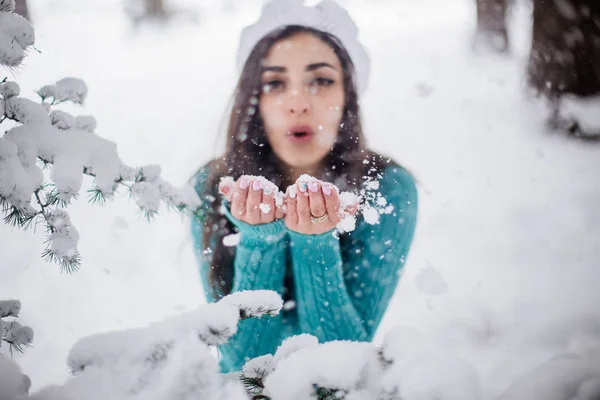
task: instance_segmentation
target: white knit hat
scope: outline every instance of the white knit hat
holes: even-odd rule
[[[346,10],[332,0],[323,0],[315,6],[306,6],[303,0],[270,0],[263,7],[258,21],[242,30],[240,38],[237,59],[238,72],[242,71],[247,59],[254,47],[262,38],[279,28],[291,25],[297,25],[311,28],[331,34],[339,40],[350,55],[355,68],[356,84],[357,90],[361,95],[366,90],[368,82],[370,66],[370,61],[366,51],[357,38],[358,28]]]

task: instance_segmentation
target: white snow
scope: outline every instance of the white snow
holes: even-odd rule
[[[378,224],[380,219],[379,212],[374,208],[369,205],[366,205],[362,210],[363,216],[366,223],[373,225]]]
[[[308,334],[300,334],[295,336],[285,339],[277,349],[274,356],[273,361],[275,365],[277,365],[292,354],[300,349],[318,346],[318,340],[315,336]]]
[[[522,75],[527,57],[529,8],[519,5],[512,15],[513,55],[507,58],[472,55],[473,2],[458,0],[344,1],[357,20],[374,65],[370,85],[361,105],[368,144],[394,158],[415,175],[420,190],[418,231],[400,283],[374,340],[378,345],[397,324],[413,327],[442,349],[438,354],[452,368],[435,376],[460,375],[465,389],[476,391],[474,369],[481,388],[481,399],[517,398],[545,398],[547,390],[558,395],[571,387],[572,398],[594,390],[593,365],[597,365],[599,300],[598,296],[600,247],[597,172],[600,167],[599,148],[549,135],[543,126],[546,109],[523,96]],[[259,4],[238,1],[195,4],[206,16],[198,25],[174,24],[161,28],[145,25],[133,33],[118,4],[104,1],[42,0],[30,3],[35,20],[36,46],[43,52],[28,51],[26,65],[16,78],[25,96],[69,73],[85,79],[89,89],[85,109],[62,103],[59,108],[73,115],[92,113],[98,121],[98,135],[118,145],[120,157],[131,165],[161,164],[163,179],[178,185],[186,182],[197,168],[218,155],[212,143],[222,146],[226,136],[217,136],[236,78],[233,60],[240,29],[258,14]],[[136,328],[197,307],[203,297],[188,225],[179,215],[163,213],[150,225],[136,215],[137,208],[124,197],[93,211],[81,195],[68,211],[79,232],[83,264],[79,273],[67,276],[38,257],[45,232],[23,232],[0,224],[0,251],[3,255],[0,299],[17,298],[26,306],[19,319],[36,330],[35,346],[14,357],[32,380],[34,390],[51,383],[62,385],[69,376],[64,362],[71,345],[81,337],[112,330]],[[429,266],[439,272],[449,290],[435,296],[418,286],[416,277]],[[425,386],[417,378],[430,367],[415,365],[412,388],[436,392],[437,382],[428,375]],[[116,174],[135,176],[135,169],[120,165]],[[93,178],[85,176],[81,187],[92,187]],[[14,152],[18,160],[31,158]]]
[[[277,363],[275,370],[265,379],[265,387],[274,399],[309,399],[313,391],[313,384],[328,388],[333,388],[345,391],[354,391],[360,389],[368,392],[374,389],[370,387],[380,370],[375,347],[368,343],[334,341],[319,345],[305,347],[296,351]]]
[[[562,117],[569,120],[573,119],[577,120],[582,130],[585,132],[596,134],[600,133],[600,95],[584,99],[573,96],[566,96],[561,100],[560,111]]]
[[[273,316],[277,315],[283,306],[283,302],[281,298],[276,292],[269,290],[256,290],[252,291],[244,291],[232,293],[222,298],[218,303],[233,305],[247,316],[261,317],[266,316]]]
[[[13,12],[15,8],[15,1],[13,0],[0,0],[0,12]]]
[[[24,50],[35,43],[35,35],[33,27],[26,19],[19,15],[11,12],[0,12],[0,31],[9,37],[13,37],[15,42]]]
[[[8,343],[12,344],[16,346],[29,345],[33,341],[34,337],[33,331],[31,327],[21,325],[18,321],[13,321],[4,324],[4,340]]]
[[[434,268],[430,267],[421,270],[415,278],[415,282],[417,286],[423,293],[436,296],[444,293],[448,290],[448,286],[444,280],[440,272]]]
[[[64,210],[58,209],[47,217],[48,225],[54,229],[49,237],[51,250],[60,257],[71,259],[77,255],[77,246],[80,236],[76,228],[71,224],[69,215]]]
[[[22,373],[20,368],[14,361],[7,357],[0,355],[0,389],[4,399],[10,400],[17,399],[17,396],[26,395],[31,385],[30,379]]]
[[[261,378],[265,377],[271,373],[274,368],[274,364],[273,355],[269,354],[263,356],[257,357],[249,361],[244,365],[242,369],[242,373],[247,377],[252,378]]]
[[[0,65],[12,66],[15,67],[19,65],[22,61],[25,55],[23,48],[14,40],[14,37],[10,36],[6,33],[0,31]]]
[[[17,83],[11,81],[7,81],[7,82],[0,84],[0,95],[4,97],[5,99],[8,98],[12,97],[17,96],[20,94],[20,88]]]
[[[84,81],[78,78],[68,77],[59,80],[56,84],[42,86],[37,92],[40,97],[44,100],[52,97],[52,103],[60,103],[66,101],[70,101],[79,104],[83,104],[86,98],[88,90],[87,86]]]
[[[62,130],[67,130],[72,128],[76,126],[76,121],[75,117],[66,112],[59,110],[53,110],[49,115],[51,124]]]
[[[265,203],[261,203],[259,206],[260,209],[263,214],[267,214],[270,213],[271,209],[271,207],[270,205]]]
[[[18,316],[21,309],[21,302],[18,300],[4,300],[0,302],[0,318],[3,318],[11,316]]]
[[[223,237],[223,244],[227,247],[233,247],[238,245],[240,241],[241,237],[241,234],[237,233],[233,233],[235,234],[230,234]]]
[[[25,56],[25,52],[35,41],[35,37],[33,28],[27,20],[19,15],[9,12],[15,7],[13,2],[4,0],[0,4],[0,67],[4,66],[15,67],[19,66]]]

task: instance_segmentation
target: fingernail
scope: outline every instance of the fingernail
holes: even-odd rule
[[[268,187],[266,187],[263,189],[263,193],[267,195],[273,194],[272,193],[272,188]]]
[[[315,182],[310,182],[308,185],[309,190],[314,193],[318,191],[319,188],[317,183]]]
[[[258,191],[262,189],[262,185],[259,180],[254,180],[252,186],[255,191]]]
[[[240,180],[240,188],[245,189],[249,187],[250,183],[247,177],[241,177]]]
[[[322,186],[322,190],[325,196],[330,196],[332,192],[330,186],[328,185],[324,185]]]
[[[288,189],[288,193],[290,198],[295,199],[297,197],[296,188],[292,186]]]
[[[304,182],[300,182],[298,185],[301,192],[306,192],[307,188],[307,184]]]

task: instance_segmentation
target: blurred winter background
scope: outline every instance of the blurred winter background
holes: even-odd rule
[[[417,235],[399,288],[375,340],[379,341],[393,326],[406,325],[433,335],[441,344],[451,338],[454,347],[477,368],[487,396],[494,397],[541,362],[563,353],[600,356],[600,147],[546,131],[547,109],[526,95],[524,76],[531,36],[531,5],[519,2],[509,13],[510,53],[501,55],[471,51],[476,18],[473,0],[339,0],[357,21],[373,62],[370,87],[362,102],[367,137],[372,147],[395,158],[413,172],[419,182],[421,205]],[[27,0],[29,16],[35,28],[37,52],[30,52],[23,67],[8,73],[9,79],[17,79],[25,96],[35,99],[34,90],[67,76],[83,78],[90,89],[85,107],[63,106],[64,110],[96,116],[99,135],[117,143],[122,160],[131,165],[160,164],[164,179],[176,185],[184,184],[197,168],[218,153],[223,116],[236,81],[234,58],[240,29],[257,18],[263,0],[176,0],[150,1],[161,18],[148,18],[148,11],[132,0]],[[19,320],[35,329],[34,347],[14,357],[33,381],[33,390],[50,383],[60,384],[67,379],[66,354],[77,339],[89,334],[140,326],[195,307],[204,302],[186,218],[166,210],[150,225],[137,212],[137,206],[124,195],[102,207],[91,207],[84,196],[71,207],[71,218],[81,235],[82,268],[71,276],[41,259],[44,232],[23,232],[0,224],[0,299],[19,298],[24,306]]]

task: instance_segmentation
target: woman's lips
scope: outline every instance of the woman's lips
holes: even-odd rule
[[[314,133],[311,127],[307,125],[297,125],[299,126],[294,126],[289,129],[287,135],[290,140],[296,143],[305,143],[311,141],[314,137]]]

